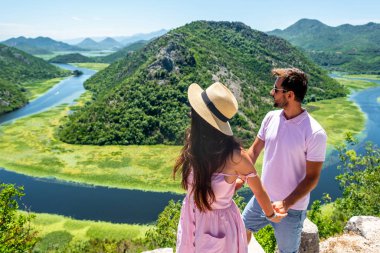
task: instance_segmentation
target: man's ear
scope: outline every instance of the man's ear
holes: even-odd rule
[[[295,100],[295,95],[293,91],[288,91],[286,94],[287,98],[290,99]]]

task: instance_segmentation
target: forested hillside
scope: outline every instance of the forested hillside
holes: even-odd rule
[[[23,83],[52,78],[67,75],[63,71],[39,58],[30,55],[17,49],[0,44],[0,114],[11,111],[24,105],[27,101],[24,92],[25,90],[22,85]]]
[[[1,43],[9,46],[17,48],[25,52],[32,54],[50,54],[55,51],[85,51],[85,49],[70,45],[66,43],[54,40],[48,37],[26,38],[21,36],[17,38],[12,38],[2,42]]]
[[[74,53],[70,54],[58,55],[50,59],[49,62],[56,63],[78,63],[89,62],[93,62],[95,61],[91,58],[78,53]]]
[[[284,38],[294,45],[304,49],[307,53],[315,62],[332,70],[337,70],[355,72],[380,73],[380,24],[373,23],[369,23],[365,25],[359,25],[355,26],[347,24],[335,27],[331,27],[324,24],[317,20],[302,19],[291,26],[283,30],[275,30],[267,33]]]
[[[252,140],[264,115],[273,107],[269,93],[274,81],[270,74],[272,67],[298,67],[310,74],[310,87],[306,101],[344,96],[346,92],[337,82],[327,76],[323,70],[314,64],[298,50],[285,40],[252,29],[242,23],[197,21],[173,30],[148,44],[142,49],[112,64],[104,70],[99,72],[85,83],[86,88],[93,92],[95,101],[70,115],[59,131],[60,138],[69,143],[96,144],[100,145],[111,144],[182,144],[185,129],[190,121],[187,116],[189,109],[187,99],[187,87],[194,82],[206,87],[216,81],[221,81],[233,91],[239,102],[239,113],[231,122],[236,135],[247,143]]]

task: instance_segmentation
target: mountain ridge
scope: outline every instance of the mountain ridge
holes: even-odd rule
[[[94,144],[100,145],[117,144],[125,145],[136,144],[181,144],[188,121],[187,114],[189,110],[187,99],[187,88],[193,81],[205,88],[213,82],[220,81],[229,87],[238,99],[240,108],[238,115],[231,121],[234,131],[243,141],[250,142],[258,128],[266,112],[272,108],[272,101],[268,94],[274,80],[270,73],[272,67],[298,67],[310,74],[311,78],[309,94],[306,101],[343,96],[347,93],[339,84],[327,76],[325,72],[307,59],[302,53],[284,40],[253,29],[240,22],[228,22],[196,21],[176,29],[150,42],[143,48],[115,62],[86,81],[85,87],[93,92],[94,102],[70,115],[59,131],[60,138],[69,143]]]
[[[332,70],[336,70],[354,72],[380,73],[380,24],[372,22],[362,25],[357,25],[345,24],[334,27],[328,26],[317,20],[302,19],[287,28],[283,30],[277,29],[266,33],[281,37],[287,40],[294,45],[304,50],[315,62]]]
[[[45,54],[49,54],[53,51],[84,51],[86,50],[75,46],[73,46],[63,42],[54,40],[48,37],[42,37],[42,36],[34,38],[28,38],[22,36],[15,38],[11,38],[2,42],[1,43],[11,47],[14,47],[30,54],[36,54],[36,51],[41,50]]]

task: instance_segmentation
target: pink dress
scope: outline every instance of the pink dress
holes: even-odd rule
[[[215,195],[215,201],[211,204],[212,211],[201,212],[195,205],[190,186],[182,206],[180,220],[178,227],[177,238],[176,252],[181,253],[192,253],[196,252],[203,253],[205,252],[210,253],[236,253],[234,252],[244,253],[248,252],[247,248],[246,231],[238,208],[232,199],[235,188],[235,183],[230,184],[225,181],[224,177],[229,175],[221,173],[215,173],[212,177],[212,188]],[[193,175],[192,172],[188,178],[192,179]],[[191,185],[191,179],[188,183]]]

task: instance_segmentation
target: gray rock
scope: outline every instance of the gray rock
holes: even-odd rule
[[[371,216],[353,216],[348,222],[344,228],[345,232],[350,232],[350,231],[362,236],[368,240],[375,242],[380,240],[379,227],[380,229],[380,218]]]
[[[303,228],[301,236],[301,242],[299,250],[299,252],[306,253],[318,253],[319,251],[319,239],[318,230],[317,226],[313,223],[307,218],[306,218],[303,225]]]
[[[346,225],[344,230],[344,234],[331,237],[325,240],[320,243],[320,253],[340,253],[342,252],[347,253],[380,253],[380,234],[377,232],[380,231],[380,218],[371,216],[355,216],[350,219]]]

